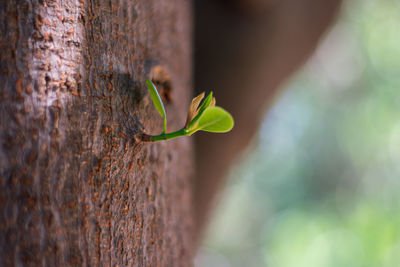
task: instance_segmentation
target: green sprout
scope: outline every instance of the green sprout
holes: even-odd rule
[[[220,133],[224,133],[230,131],[233,127],[234,121],[231,115],[224,109],[215,105],[215,99],[211,91],[204,99],[205,94],[204,92],[193,99],[190,105],[185,126],[181,129],[177,131],[169,133],[166,133],[167,127],[167,119],[165,109],[162,101],[154,84],[150,80],[146,80],[146,84],[149,90],[153,103],[157,110],[163,118],[163,132],[158,135],[152,135],[142,134],[142,141],[151,142],[173,139],[182,136],[190,136],[194,133],[200,130],[209,132]]]

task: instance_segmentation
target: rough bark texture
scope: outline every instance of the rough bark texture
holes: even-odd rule
[[[170,129],[176,129],[184,122],[191,89],[190,34],[190,3],[184,0],[151,1],[109,0],[1,0],[0,5],[0,176],[0,266],[100,266],[189,266],[191,261],[191,200],[190,184],[192,153],[190,138],[154,144],[137,143],[131,136],[143,130],[154,134],[162,130],[162,121],[151,102],[144,81],[155,66],[160,66],[169,73],[170,81],[160,85],[163,94],[168,100],[167,109]],[[152,77],[157,80],[157,72]]]

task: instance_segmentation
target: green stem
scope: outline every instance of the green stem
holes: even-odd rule
[[[167,129],[167,121],[166,116],[163,121],[163,133],[161,134],[165,134]]]
[[[184,127],[183,129],[170,133],[163,133],[159,135],[152,136],[152,135],[143,134],[142,137],[142,141],[153,142],[157,142],[157,141],[173,139],[181,136],[185,136],[188,135],[187,131]]]

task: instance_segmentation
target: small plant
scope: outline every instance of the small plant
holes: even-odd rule
[[[204,92],[193,99],[190,105],[185,126],[181,129],[177,131],[169,133],[166,133],[167,127],[167,119],[164,106],[155,86],[150,80],[146,80],[146,84],[150,92],[151,98],[157,110],[163,118],[163,132],[158,135],[151,135],[143,134],[141,140],[148,142],[153,142],[172,139],[182,136],[190,136],[194,133],[200,130],[209,132],[222,133],[230,131],[233,127],[234,121],[231,115],[227,111],[220,107],[215,106],[215,99],[211,92],[204,98],[205,94]]]

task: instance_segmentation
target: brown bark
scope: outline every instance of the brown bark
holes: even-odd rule
[[[144,81],[155,66],[160,66],[169,73],[170,81],[162,86],[169,98],[167,109],[171,130],[176,129],[184,122],[191,89],[190,35],[191,27],[190,3],[184,0],[151,1],[109,0],[44,0],[22,1],[5,0],[0,2],[0,106],[0,266],[88,266],[189,266],[191,261],[191,203],[190,180],[192,162],[190,138],[154,144],[143,144],[134,140],[133,135],[142,131],[157,133],[162,129],[162,122],[151,102]]]

